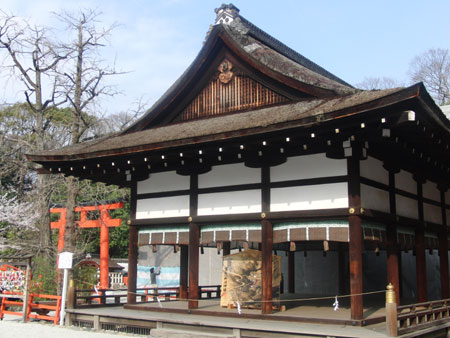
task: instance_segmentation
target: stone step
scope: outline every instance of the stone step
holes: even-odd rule
[[[236,338],[235,334],[229,333],[231,334],[210,332],[206,329],[201,331],[199,330],[184,330],[169,328],[155,328],[151,330],[150,335],[151,338]]]

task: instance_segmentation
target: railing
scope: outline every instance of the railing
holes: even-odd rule
[[[125,285],[124,282],[124,277],[123,273],[117,272],[109,272],[109,277],[110,285],[111,287],[118,286],[122,287]]]
[[[31,318],[51,321],[56,325],[59,321],[59,317],[61,306],[61,296],[37,294],[30,294],[26,308],[26,322]],[[5,314],[20,316],[24,316],[23,309],[23,293],[8,293],[10,292],[1,294],[2,302],[0,308],[0,319],[3,319]],[[35,298],[45,299],[46,301],[33,302]],[[51,311],[53,311],[53,315],[51,316],[47,314]],[[19,307],[21,312],[13,310]],[[38,313],[33,315],[32,312]]]
[[[213,285],[211,286],[199,286],[199,298],[202,299],[207,299],[220,298],[221,294],[221,286],[219,285]]]
[[[127,303],[127,289],[100,289],[96,292],[90,289],[89,290],[83,289],[85,290],[75,290],[74,301],[73,307],[76,308],[119,305]],[[140,303],[152,301],[173,301],[179,299],[179,287],[165,287],[151,288],[138,288],[136,291],[136,301]],[[199,299],[207,299],[220,298],[221,290],[221,285],[214,285],[210,286],[199,286]]]
[[[0,295],[1,299],[0,314],[0,320],[3,320],[5,314],[20,316],[23,316],[23,293],[9,292],[5,292],[1,294]],[[20,307],[20,311],[15,311],[13,310]]]
[[[446,299],[444,300],[440,300],[408,305],[398,306],[397,309],[398,314],[397,317],[399,325],[398,334],[400,335],[434,326],[437,326],[448,322],[450,318],[450,299]]]
[[[29,300],[27,310],[27,322],[31,318],[52,321],[56,325],[58,325],[61,306],[61,296],[36,294],[31,294]],[[39,301],[33,302],[35,298],[44,299],[44,301]],[[53,316],[48,315],[49,311],[55,311]],[[38,314],[33,314],[30,312],[35,312]]]

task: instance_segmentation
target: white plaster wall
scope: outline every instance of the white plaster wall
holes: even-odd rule
[[[305,210],[323,209],[342,208],[348,207],[348,194],[347,183],[336,183],[332,184],[324,184],[320,185],[280,188],[271,189],[271,200],[270,211],[276,211]]]
[[[424,203],[424,220],[427,221],[439,224],[442,224],[442,216],[441,207],[433,205],[426,203]]]
[[[400,195],[396,195],[396,205],[397,215],[411,218],[416,219],[418,219],[418,204],[417,200],[411,199]]]
[[[424,185],[423,183],[423,197],[439,202],[440,202],[440,192],[437,187],[437,185],[436,183],[431,181],[427,181]]]
[[[182,216],[189,216],[189,196],[187,195],[185,196],[180,196],[157,198],[143,199],[137,200],[136,219],[157,218],[175,217]]]
[[[365,160],[360,161],[360,172],[361,176],[387,185],[389,184],[389,175],[388,171],[383,168],[383,162],[376,159],[372,157],[369,157]]]
[[[261,194],[260,190],[248,190],[246,191],[241,191],[217,193],[205,194],[200,194],[198,198],[198,215],[220,215],[227,214],[248,213],[261,212]]]
[[[403,170],[401,170],[395,177],[395,182],[396,188],[415,194],[417,194],[417,182],[413,179],[413,175],[410,173]]]
[[[137,193],[140,194],[166,191],[185,190],[190,188],[190,180],[189,176],[184,176],[178,175],[174,170],[169,172],[164,172],[151,174],[149,178],[143,181],[137,182]]]
[[[389,201],[389,192],[366,185],[361,183],[361,206],[364,208],[376,210],[388,213],[390,212]]]
[[[275,182],[291,180],[325,177],[345,175],[347,174],[347,167],[345,159],[339,160],[327,158],[325,153],[308,155],[303,156],[289,157],[285,163],[271,168],[271,182]]]
[[[210,172],[200,175],[198,179],[199,188],[203,188],[225,186],[244,184],[253,183],[261,183],[261,169],[249,168],[244,165],[244,163],[239,163],[237,164],[231,164],[218,166],[214,166]]]

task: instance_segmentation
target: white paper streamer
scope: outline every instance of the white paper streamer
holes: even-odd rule
[[[335,311],[337,311],[339,308],[339,303],[336,295],[335,300],[334,304],[333,302],[334,310]]]
[[[241,315],[242,310],[241,312],[241,306],[239,302],[236,303],[237,305],[238,314]]]
[[[162,308],[163,308],[162,304],[158,296],[156,298],[158,302],[159,307]]]

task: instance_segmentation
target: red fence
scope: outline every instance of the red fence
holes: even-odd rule
[[[59,321],[59,317],[61,306],[61,296],[37,294],[30,294],[27,306],[26,320],[29,321],[30,318],[52,321],[56,325]],[[0,319],[3,319],[5,314],[23,316],[23,293],[8,293],[6,294],[1,294],[2,300],[0,308]],[[51,316],[47,314],[53,310],[55,315]],[[20,312],[16,310],[19,306]],[[40,301],[35,301],[37,297]],[[31,312],[37,313],[35,315]]]

